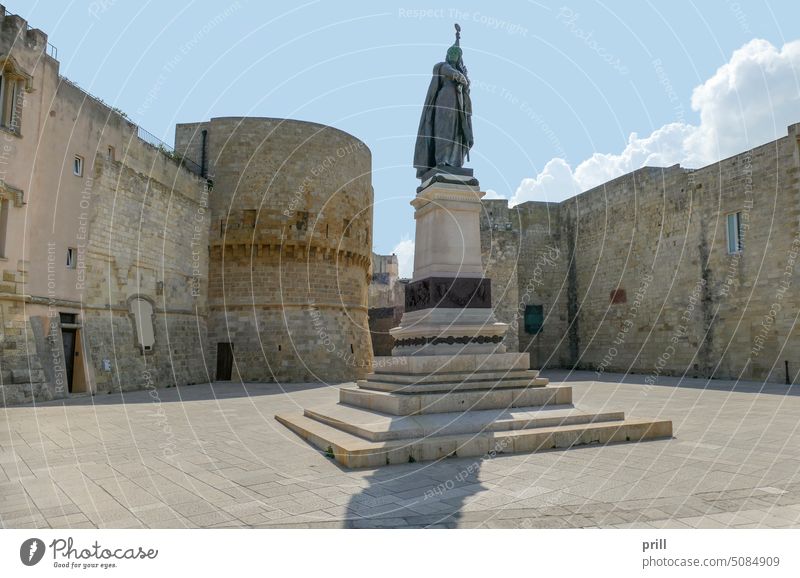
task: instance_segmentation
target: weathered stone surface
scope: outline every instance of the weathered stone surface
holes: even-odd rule
[[[235,361],[233,378],[248,381],[345,381],[364,376],[372,358],[368,324],[367,295],[371,254],[372,222],[371,153],[364,143],[346,133],[314,123],[280,119],[250,118],[216,118],[206,123],[181,124],[176,127],[176,147],[200,161],[201,130],[207,130],[208,171],[214,182],[211,209],[209,284],[209,366],[215,368],[218,342],[232,342]]]
[[[800,306],[800,293],[793,290],[800,244],[798,194],[800,188],[797,143],[800,125],[791,125],[787,136],[700,169],[643,167],[561,203],[526,202],[510,209],[504,200],[482,201],[481,238],[486,275],[491,278],[497,319],[511,326],[505,341],[510,349],[516,332],[520,350],[530,352],[533,367],[578,367],[603,372],[612,371],[642,373],[649,385],[666,375],[745,378],[784,382],[788,360],[790,380],[799,372],[800,345],[794,325],[794,314]],[[726,216],[736,211],[742,214],[743,251],[731,255],[727,251]],[[525,332],[523,317],[527,305],[543,305],[544,325],[538,336]]]

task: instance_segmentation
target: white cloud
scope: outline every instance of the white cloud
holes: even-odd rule
[[[553,158],[547,163],[542,171],[534,178],[525,178],[521,182],[510,202],[512,206],[529,200],[546,201],[558,201],[582,192],[567,162],[560,158]]]
[[[536,177],[523,179],[511,200],[511,206],[528,200],[560,201],[644,166],[668,166],[678,163],[688,167],[700,167],[785,135],[787,126],[800,120],[800,41],[787,42],[780,51],[766,40],[754,39],[734,52],[729,62],[718,69],[712,77],[694,89],[691,101],[692,107],[700,116],[700,125],[677,122],[666,124],[643,138],[632,132],[625,148],[619,153],[595,153],[572,169],[561,157],[550,160]]]
[[[493,200],[504,199],[507,197],[502,196],[492,189],[488,189],[484,192],[486,192],[485,197],[484,195],[483,200]]]
[[[398,259],[399,274],[400,278],[411,278],[413,273],[414,251],[415,245],[414,241],[408,238],[404,238],[396,245],[392,251],[392,253],[397,255]]]
[[[694,89],[692,96],[692,108],[700,113],[700,126],[698,132],[689,140],[691,148],[712,161],[729,156],[785,135],[786,126],[798,121],[800,117],[800,41],[788,42],[780,51],[767,40],[754,39],[735,52],[728,63],[719,68],[713,76],[704,83]]]

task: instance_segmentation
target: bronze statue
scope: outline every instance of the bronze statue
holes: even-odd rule
[[[467,70],[463,62],[460,44],[460,26],[455,23],[456,33],[455,44],[448,49],[445,62],[437,63],[433,69],[433,77],[430,83],[424,103],[417,136],[414,157],[414,166],[417,170],[417,177],[420,178],[433,168],[462,167],[465,157],[469,160],[469,151],[473,144],[473,138],[471,118],[472,113]]]

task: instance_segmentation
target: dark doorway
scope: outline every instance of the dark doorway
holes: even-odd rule
[[[219,342],[217,349],[217,362],[216,379],[219,381],[227,381],[231,380],[233,361],[233,344],[226,342]]]
[[[62,328],[62,337],[63,343],[65,368],[68,385],[68,392],[72,394],[73,388],[73,376],[75,352],[76,340],[76,329],[70,329]]]

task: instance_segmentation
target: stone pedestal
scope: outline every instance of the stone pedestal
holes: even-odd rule
[[[492,310],[491,281],[483,277],[479,224],[482,193],[470,170],[460,169],[450,172],[432,171],[424,175],[415,200],[416,240],[413,278],[406,288],[405,309],[400,325],[390,331],[396,341],[391,357],[375,358],[375,371],[352,387],[341,387],[338,405],[305,409],[302,414],[279,415],[275,418],[333,459],[348,467],[367,467],[426,460],[566,448],[583,444],[620,442],[672,437],[671,421],[626,418],[622,411],[585,412],[573,407],[571,386],[551,385],[529,366],[529,353],[507,352],[502,342],[509,325],[497,321]]]
[[[448,355],[505,352],[502,339],[508,328],[507,324],[497,322],[492,308],[491,281],[483,277],[483,267],[481,257],[479,222],[483,192],[475,185],[451,182],[434,181],[419,192],[411,204],[415,209],[416,230],[415,241],[414,276],[406,288],[405,309],[400,326],[390,331],[396,341],[392,356],[415,355]],[[452,176],[444,175],[450,181]]]

